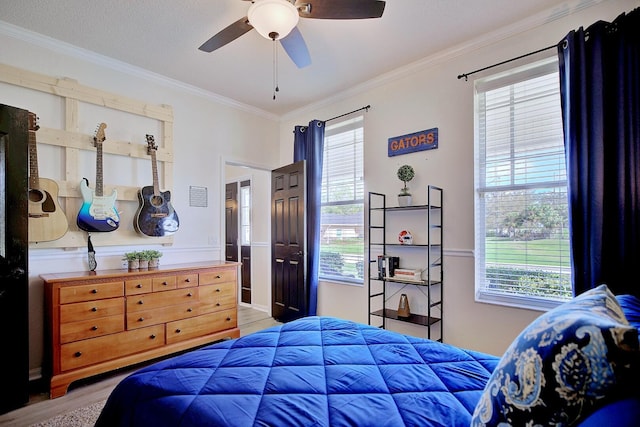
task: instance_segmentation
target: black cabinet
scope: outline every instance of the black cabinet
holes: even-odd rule
[[[29,395],[28,300],[28,277],[27,273],[28,253],[28,173],[28,142],[29,120],[28,111],[0,104],[0,323],[3,327],[0,372],[0,413],[5,413],[28,402]]]
[[[429,185],[427,189],[427,204],[411,206],[389,206],[386,194],[368,192],[368,252],[369,272],[368,276],[369,324],[385,328],[389,327],[389,320],[406,322],[426,327],[426,337],[442,342],[443,338],[443,192],[441,188]],[[399,309],[399,299],[403,294],[408,295],[410,314]]]

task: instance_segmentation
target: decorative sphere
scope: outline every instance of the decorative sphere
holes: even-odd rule
[[[414,178],[415,172],[412,166],[408,165],[403,165],[398,169],[397,174],[398,178],[405,183],[412,180]]]

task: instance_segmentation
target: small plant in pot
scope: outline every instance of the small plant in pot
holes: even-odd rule
[[[133,252],[128,252],[124,254],[124,258],[122,258],[128,262],[128,269],[131,270],[135,270],[139,269],[139,253],[135,251]]]
[[[162,252],[155,250],[147,250],[143,251],[145,252],[148,258],[148,268],[157,268],[159,263],[159,258],[163,256]]]
[[[150,257],[147,251],[140,251],[139,253],[138,251],[139,264],[139,268],[142,269],[147,269],[149,263]]]
[[[410,206],[412,201],[412,197],[408,190],[407,183],[413,179],[415,175],[415,172],[412,166],[408,165],[403,165],[398,169],[397,174],[398,178],[405,184],[398,196],[398,202],[400,206]]]

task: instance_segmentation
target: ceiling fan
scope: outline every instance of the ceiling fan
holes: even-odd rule
[[[247,15],[223,29],[201,45],[199,49],[205,52],[212,52],[236,39],[255,28],[264,37],[273,41],[279,41],[287,54],[299,69],[310,65],[311,59],[305,42],[297,26],[299,18],[332,19],[359,19],[378,18],[382,16],[385,6],[385,1],[373,0],[242,0],[251,2]]]

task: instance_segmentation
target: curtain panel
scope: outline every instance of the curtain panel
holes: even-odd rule
[[[615,294],[630,293],[640,295],[640,285],[635,281],[627,281],[624,277],[634,277],[640,262],[640,7],[627,14],[623,13],[612,22],[599,21],[585,29],[572,30],[558,45],[561,99],[568,184],[571,249],[574,296],[605,282]]]
[[[321,212],[321,194],[324,146],[325,122],[313,119],[308,126],[294,126],[294,162],[306,160],[306,190],[307,240],[306,244],[307,250],[306,258],[307,262],[307,270],[306,277],[309,297],[308,306],[308,315],[313,316],[317,314],[317,295],[319,276],[320,228]]]

